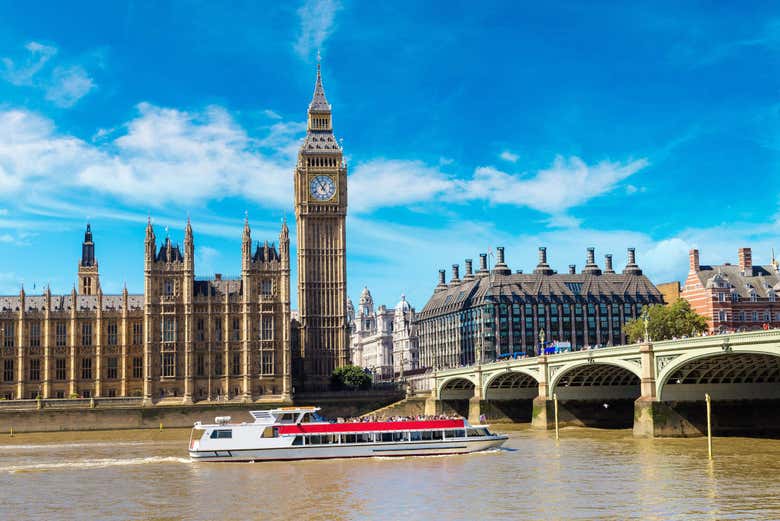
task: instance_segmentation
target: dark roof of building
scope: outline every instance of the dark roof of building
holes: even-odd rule
[[[195,296],[208,296],[217,297],[227,295],[238,295],[242,294],[242,280],[239,278],[223,278],[221,277],[209,280],[195,280],[193,290]]]
[[[280,261],[281,257],[277,251],[274,243],[270,244],[266,241],[262,248],[258,242],[256,250],[252,258],[253,263],[259,263],[276,261]]]
[[[51,295],[51,311],[70,311],[73,307],[73,298],[71,294],[65,295]],[[76,295],[76,311],[96,311],[98,304],[98,295]],[[123,295],[103,295],[101,302],[102,311],[121,311],[123,306]],[[18,312],[21,305],[21,299],[19,295],[12,296],[0,296],[0,312]],[[43,311],[45,307],[46,297],[42,295],[25,296],[25,311]],[[144,302],[144,295],[128,295],[128,310],[143,310]]]
[[[156,262],[183,262],[184,260],[183,256],[179,248],[178,244],[172,245],[169,237],[165,241],[161,246],[159,251],[155,259]],[[170,260],[168,257],[168,250],[169,246],[171,251]]]
[[[603,274],[599,275],[585,274],[519,274],[501,275],[496,273],[450,285],[434,293],[417,317],[423,319],[442,314],[471,308],[487,302],[503,301],[508,302],[529,301],[558,303],[575,302],[579,297],[594,301],[620,301],[631,302],[637,300],[662,302],[662,295],[645,275],[623,274]]]
[[[760,298],[768,298],[769,291],[780,292],[780,274],[773,265],[759,266],[752,266],[751,273],[744,273],[740,265],[725,264],[723,265],[701,265],[696,273],[704,288],[717,287],[717,283],[727,284],[731,291],[736,293],[742,298],[750,298],[753,292]]]

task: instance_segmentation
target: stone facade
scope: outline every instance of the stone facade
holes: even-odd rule
[[[304,389],[322,389],[327,387],[333,370],[346,364],[349,358],[348,347],[348,329],[346,305],[346,222],[347,200],[347,169],[342,150],[333,133],[331,106],[325,97],[319,64],[314,95],[309,107],[307,134],[299,152],[294,178],[295,209],[297,226],[298,284],[300,363],[296,365],[296,385]]]
[[[353,364],[370,370],[377,380],[390,380],[406,371],[416,369],[418,362],[416,330],[413,322],[414,310],[403,296],[393,310],[381,304],[375,311],[372,297],[368,288],[364,288],[361,294],[358,308],[356,313],[351,300],[348,300],[347,306],[350,329],[350,351]]]
[[[289,233],[285,223],[279,236],[279,249],[266,243],[251,252],[251,233],[247,222],[243,230],[242,277],[234,279],[203,279],[195,277],[193,231],[187,222],[183,249],[166,237],[158,249],[151,221],[146,229],[144,294],[129,294],[126,289],[120,295],[104,295],[100,286],[91,228],[87,228],[77,275],[79,291],[74,290],[68,295],[52,295],[48,288],[42,295],[30,296],[22,290],[18,296],[0,296],[0,398],[143,397],[145,402],[180,401],[184,403],[221,398],[251,401],[259,398],[289,400],[291,392],[290,369],[290,322]]]
[[[640,315],[644,306],[663,303],[661,294],[636,265],[634,248],[628,250],[628,262],[622,273],[616,273],[612,266],[612,255],[606,255],[603,271],[595,262],[595,250],[588,247],[585,268],[578,274],[574,265],[570,265],[568,273],[559,275],[548,265],[546,248],[539,248],[539,262],[532,274],[512,273],[504,260],[504,249],[500,246],[497,250],[497,262],[493,270],[488,269],[487,254],[480,254],[480,269],[473,274],[471,258],[466,260],[466,274],[460,279],[459,265],[453,265],[453,277],[447,284],[444,270],[439,271],[439,282],[432,296],[416,318],[421,366],[438,369],[483,363],[510,356],[539,353],[541,332],[546,342],[553,341],[570,342],[574,349],[625,344],[626,338],[623,328],[625,322]]]
[[[710,332],[760,329],[764,327],[777,327],[780,323],[780,306],[777,302],[777,297],[780,292],[780,267],[775,259],[767,266],[753,266],[752,261],[752,253],[750,248],[741,248],[738,252],[738,264],[706,265],[700,264],[699,251],[694,249],[689,252],[689,272],[681,296],[688,301],[693,309],[707,320]]]

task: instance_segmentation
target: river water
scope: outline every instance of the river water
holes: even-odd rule
[[[26,434],[0,438],[0,520],[74,519],[229,520],[432,519],[681,520],[780,519],[780,440],[718,438],[714,440],[715,461],[707,461],[705,439],[637,440],[627,431],[563,429],[557,443],[553,434],[510,425],[510,439],[503,450],[462,456],[254,463],[190,463],[186,451],[189,430]]]

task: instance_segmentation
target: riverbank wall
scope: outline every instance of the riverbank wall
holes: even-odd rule
[[[257,403],[226,402],[222,403],[197,403],[192,405],[172,404],[160,404],[151,406],[131,405],[102,405],[98,402],[61,406],[48,400],[43,408],[0,408],[0,433],[55,432],[66,431],[140,429],[177,428],[191,427],[195,421],[211,422],[217,416],[230,416],[235,422],[252,421],[249,411],[267,409],[293,405],[308,406],[313,405],[321,408],[320,414],[327,418],[346,417],[355,417],[386,406],[402,399],[404,393],[392,391],[364,391],[360,392],[341,392],[309,393],[296,395],[292,403],[271,402]]]

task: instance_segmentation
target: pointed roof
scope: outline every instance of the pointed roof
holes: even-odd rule
[[[313,97],[309,107],[309,112],[331,112],[331,106],[327,101],[322,83],[321,70],[319,62],[317,65],[317,75]]]

